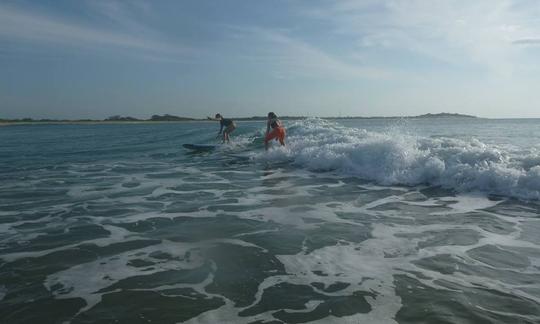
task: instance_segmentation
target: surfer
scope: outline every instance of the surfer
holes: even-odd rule
[[[265,139],[265,149],[268,150],[269,146],[269,142],[274,139],[279,141],[282,146],[286,145],[285,144],[285,139],[286,133],[285,129],[275,113],[269,111],[267,122],[267,127]]]
[[[223,118],[223,116],[219,113],[215,115],[215,118],[207,117],[210,120],[215,120],[220,122],[220,129],[216,138],[219,138],[222,132],[223,143],[228,142],[226,143],[230,143],[229,134],[233,132],[236,128],[236,125],[232,119],[229,119]]]

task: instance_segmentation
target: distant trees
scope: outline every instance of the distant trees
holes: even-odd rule
[[[126,116],[124,117],[119,115],[115,115],[110,117],[104,120],[107,121],[140,121],[139,119],[132,117]]]
[[[103,121],[116,121],[114,122],[123,121],[185,121],[196,120],[192,118],[176,116],[168,114],[160,115],[154,114],[156,115],[152,115],[149,119],[138,119],[133,117],[127,116],[115,115],[108,118]]]
[[[147,121],[160,122],[195,121],[204,121],[207,119],[198,119],[167,114],[161,115],[154,114],[148,119],[140,119],[128,116],[114,115],[103,120],[83,119],[70,120],[64,119],[34,119],[30,118],[12,119],[0,118],[0,123],[6,124],[11,123],[54,123],[87,122],[99,122],[103,121],[108,122],[143,122]],[[415,116],[389,117],[356,117],[352,116],[348,117],[321,117],[324,119],[356,119],[395,118],[478,118],[474,116],[455,113],[446,113],[431,113]],[[265,116],[253,116],[251,117],[233,117],[233,119],[241,121],[264,121],[268,118]],[[303,116],[280,116],[281,119],[290,120],[298,120],[308,118]]]
[[[475,116],[470,115],[455,113],[448,113],[442,112],[444,113],[437,113],[435,114],[429,113],[422,115],[416,116],[416,118],[478,118]]]
[[[196,120],[192,118],[191,118],[175,116],[173,115],[166,114],[161,116],[159,115],[152,115],[150,119],[150,121],[183,121]]]

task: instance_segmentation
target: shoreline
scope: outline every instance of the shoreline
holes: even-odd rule
[[[0,122],[0,126],[25,125],[82,125],[105,124],[164,124],[169,123],[204,122],[214,122],[212,121],[199,120],[179,121],[144,121],[139,121],[28,121],[20,122],[16,121],[12,122]]]
[[[109,124],[113,125],[122,124],[165,124],[188,123],[211,123],[216,121],[201,119],[196,119],[194,120],[184,120],[162,121],[143,120],[135,121],[116,121],[94,120],[60,120],[56,121],[52,120],[48,121],[41,121],[37,120],[33,121],[0,121],[0,127],[5,126],[28,125],[105,125]],[[385,117],[379,116],[377,117],[313,117],[328,120],[354,120],[377,119],[420,119],[424,120],[433,119],[484,119],[492,119],[472,116],[433,116],[429,117],[415,116],[399,116]],[[231,118],[236,122],[264,122],[267,120],[256,118],[252,119],[248,118]],[[303,120],[312,117],[282,117],[281,119],[286,121],[295,120]]]

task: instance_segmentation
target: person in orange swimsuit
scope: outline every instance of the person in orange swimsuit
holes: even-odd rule
[[[285,146],[285,141],[286,133],[285,129],[275,113],[269,111],[268,116],[267,125],[267,129],[265,139],[265,149],[268,150],[269,146],[269,142],[274,139],[279,141],[282,146]]]

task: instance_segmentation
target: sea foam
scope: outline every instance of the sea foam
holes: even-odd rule
[[[290,161],[294,165],[313,171],[335,171],[385,185],[434,185],[462,192],[480,191],[485,193],[531,200],[540,200],[540,154],[532,149],[528,152],[514,152],[505,147],[484,143],[475,138],[465,139],[442,137],[426,137],[411,135],[399,127],[390,129],[386,132],[374,132],[361,129],[346,127],[334,122],[318,119],[308,119],[291,123],[287,130],[288,134],[286,147],[277,147],[264,154],[258,154],[255,159],[265,161]]]

